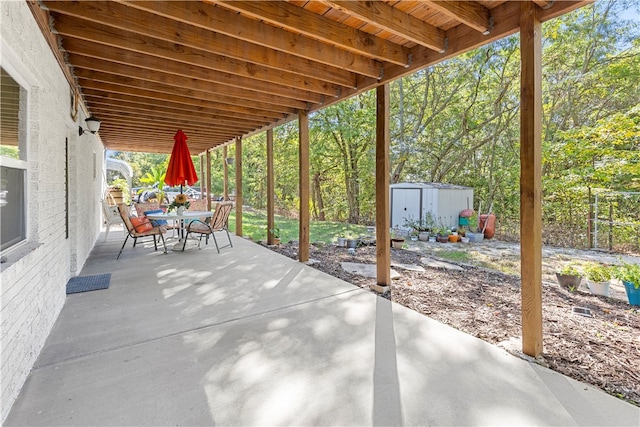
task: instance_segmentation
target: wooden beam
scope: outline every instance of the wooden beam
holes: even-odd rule
[[[274,170],[273,147],[273,129],[268,129],[266,132],[266,149],[267,171],[267,244],[272,246],[274,237],[271,231],[275,227],[274,214],[274,204],[275,200],[274,193],[275,189]]]
[[[490,19],[490,11],[479,3],[470,1],[443,1],[427,0],[429,6],[474,29],[485,35],[490,33],[492,25]]]
[[[235,144],[235,186],[236,226],[235,234],[239,237],[243,237],[242,211],[243,199],[242,174],[242,141],[241,137],[236,137]]]
[[[520,152],[521,172],[520,181],[521,203],[520,211],[521,233],[521,287],[522,309],[522,344],[524,353],[533,357],[541,356],[543,349],[542,322],[542,211],[541,207],[542,193],[541,173],[542,167],[541,155],[542,137],[541,129],[542,117],[542,40],[541,23],[536,14],[537,6],[530,2],[521,2],[520,26],[521,74],[521,107]]]
[[[390,168],[389,163],[390,141],[390,103],[389,84],[377,87],[376,94],[377,98],[376,107],[376,204],[376,251],[377,273],[377,286],[371,288],[378,292],[384,292],[387,286],[391,286],[390,267],[390,218],[389,179]]]
[[[212,210],[212,203],[211,199],[212,187],[213,182],[211,170],[211,150],[206,150],[206,188],[207,206],[207,210]]]
[[[193,97],[209,101],[214,97],[221,102],[239,105],[244,105],[248,101],[261,103],[274,111],[287,112],[291,109],[295,109],[308,106],[306,101],[295,99],[238,87],[229,86],[191,78],[179,77],[168,73],[156,72],[150,72],[140,67],[135,67],[72,55],[75,66],[74,72],[78,78],[90,79],[98,82],[113,83],[151,90]]]
[[[519,29],[520,1],[509,1],[499,5],[491,10],[494,21],[494,28],[490,34],[485,36],[470,27],[459,25],[447,31],[448,48],[444,53],[439,53],[420,45],[412,49],[413,64],[408,68],[395,65],[384,66],[383,79],[372,79],[360,76],[357,82],[357,88],[343,91],[340,97],[334,100],[328,100],[322,105],[311,105],[310,112],[317,111],[330,105],[336,104],[342,100],[375,88],[380,85],[414,73],[418,70],[437,64],[471,50],[516,33]],[[580,7],[593,2],[593,0],[587,0],[575,1],[568,0],[564,1],[556,1],[551,8],[540,11],[540,18],[542,22],[567,13]]]
[[[331,0],[327,2],[334,7],[347,13],[355,16],[364,21],[396,35],[433,50],[440,52],[445,51],[445,32],[440,29],[401,11],[391,6],[384,2],[376,1],[345,1]]]
[[[309,119],[307,112],[302,110],[298,112],[299,128],[299,197],[300,201],[299,212],[299,262],[305,262],[309,260],[309,247],[310,243],[309,228],[310,213],[309,206],[310,197],[309,192]]]
[[[83,88],[92,90],[109,91],[130,96],[156,99],[161,102],[165,100],[178,103],[182,102],[191,105],[209,104],[214,96],[210,93],[178,88],[124,77],[116,78],[117,82],[109,81],[108,75],[95,72],[82,72],[86,77],[77,77]],[[261,116],[266,115],[283,117],[292,113],[290,108],[256,101],[249,103],[247,99],[224,97],[216,97],[216,107],[239,113],[250,112]]]
[[[119,111],[112,110],[96,107],[91,109],[95,115],[100,117],[101,120],[105,121],[109,120],[111,124],[115,125],[138,122],[137,127],[141,129],[145,128],[166,125],[176,122],[182,123],[183,127],[187,127],[193,129],[199,129],[207,132],[212,131],[212,126],[208,123],[202,121],[198,121],[196,116],[189,119],[179,119],[175,117],[161,117],[152,113],[136,112],[127,111],[127,109],[123,109]],[[222,133],[226,131],[235,132],[239,132],[248,128],[235,125],[217,122],[215,126],[215,131]]]
[[[334,64],[324,64],[308,59],[303,60],[293,55],[276,50],[249,44],[238,39],[146,12],[132,9],[126,6],[112,2],[62,2],[47,3],[47,7],[60,14],[56,16],[56,25],[65,20],[71,25],[85,27],[90,34],[95,23],[109,29],[107,33],[114,36],[122,32],[133,32],[134,40],[138,40],[137,34],[165,41],[180,47],[185,46],[226,57],[281,70],[353,87],[355,83],[355,74]],[[103,38],[103,33],[98,33],[95,37]],[[139,40],[140,45],[145,45],[145,40]],[[173,31],[165,31],[169,27]]]
[[[203,153],[199,153],[201,154],[198,154],[199,162],[199,167],[200,171],[199,178],[199,189],[201,198],[206,188],[206,178],[207,178],[205,174],[206,173],[205,168],[205,156]]]
[[[186,98],[179,98],[169,97],[163,100],[159,99],[159,95],[154,92],[145,93],[141,92],[131,95],[107,90],[84,88],[84,95],[86,100],[96,103],[104,103],[110,105],[126,104],[131,105],[136,105],[145,109],[168,111],[176,111],[177,114],[185,114],[202,116],[209,115],[215,116],[225,119],[231,118],[237,123],[247,122],[252,123],[265,122],[265,124],[281,119],[284,115],[276,113],[263,111],[245,107],[240,110],[236,108],[219,107],[215,104],[211,105]],[[210,122],[216,119],[213,117],[209,117]],[[109,85],[103,84],[102,86],[106,89]]]
[[[137,64],[141,65],[145,63],[145,58],[150,57],[201,67],[206,69],[263,82],[284,85],[293,89],[305,90],[330,96],[336,96],[341,86],[326,80],[301,75],[240,60],[185,46],[177,50],[175,44],[131,32],[123,31],[116,33],[108,27],[98,24],[92,24],[90,29],[86,24],[78,26],[68,23],[69,19],[56,20],[56,29],[64,38],[65,51],[87,55],[94,55],[120,62],[119,58],[129,58],[124,63],[129,63],[133,60]],[[352,87],[354,78],[342,82],[343,86]]]
[[[553,0],[532,0],[533,2],[541,8],[544,9],[551,7],[552,3],[553,5]]]
[[[123,102],[119,105],[108,100],[103,100],[100,102],[96,102],[92,108],[95,115],[97,115],[102,111],[110,113],[114,113],[138,115],[155,117],[163,120],[172,119],[189,122],[211,123],[214,122],[218,125],[229,127],[236,129],[245,129],[252,126],[260,127],[271,123],[260,120],[251,121],[239,118],[235,120],[231,118],[208,114],[202,114],[194,115],[193,112],[189,114],[180,110],[173,110],[162,105],[140,104],[130,104]],[[93,98],[85,96],[88,102]]]
[[[362,57],[322,42],[285,31],[273,26],[248,18],[226,9],[199,2],[175,0],[167,2],[145,1],[124,1],[128,6],[156,15],[152,21],[157,22],[158,18],[163,17],[173,20],[173,27],[178,23],[192,27],[198,27],[214,33],[209,34],[209,38],[218,34],[233,38],[236,42],[241,41],[247,43],[243,48],[249,57],[256,57],[261,55],[261,49],[268,48],[310,60],[322,63],[373,77],[379,76],[380,68],[380,62]]]
[[[226,145],[224,146],[223,147],[223,157],[222,161],[223,165],[223,198],[225,201],[229,200],[229,190],[228,169],[228,165],[226,160],[228,156],[228,146]]]
[[[83,68],[141,78],[141,75],[149,74],[160,76],[164,82],[183,82],[208,85],[216,84],[220,88],[216,90],[224,93],[225,87],[245,89],[276,96],[316,103],[322,101],[324,95],[306,90],[298,89],[285,85],[281,82],[265,85],[264,81],[225,72],[220,72],[195,65],[153,56],[136,53],[101,45],[93,46],[95,50],[80,49],[78,45],[87,42],[80,42],[66,41],[65,48],[69,54],[68,58],[76,68]],[[337,91],[330,95],[336,96]]]
[[[300,33],[306,36],[357,54],[362,55],[382,61],[389,62],[404,66],[409,64],[408,50],[397,44],[393,43],[357,29],[309,11],[289,3],[280,1],[227,1],[216,1],[216,3],[230,9],[296,33]]]
[[[64,53],[60,50],[58,36],[50,31],[50,16],[48,12],[40,7],[40,2],[36,0],[27,0],[27,3],[32,13],[34,18],[59,65],[73,92],[75,92],[76,83],[70,68],[64,58]]]

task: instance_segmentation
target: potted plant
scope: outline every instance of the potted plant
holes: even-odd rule
[[[611,269],[604,265],[597,263],[590,263],[585,268],[585,274],[588,286],[591,293],[608,297],[609,295],[609,291],[611,275]]]
[[[357,247],[359,243],[359,239],[354,236],[350,234],[349,233],[346,237],[346,244],[347,248],[357,248]]]
[[[449,241],[449,238],[450,230],[443,226],[439,226],[434,229],[434,230],[436,234],[436,241],[440,242],[441,243],[445,243]]]
[[[337,240],[337,246],[340,247],[346,247],[347,243],[347,241],[346,237],[344,233],[342,233],[338,235]]]
[[[141,193],[146,191],[154,194],[158,204],[161,205],[168,201],[165,197],[165,192],[163,191],[164,185],[164,181],[166,174],[166,167],[159,166],[155,166],[139,180],[143,183],[148,185],[137,192]],[[148,200],[152,200],[151,196]]]
[[[281,234],[281,230],[278,228],[276,227],[269,230],[269,231],[273,237],[273,244],[275,245],[279,245],[281,242],[281,238],[280,240]]]
[[[614,276],[622,281],[626,291],[628,299],[630,305],[640,306],[640,264],[621,263],[623,264],[614,269]]]
[[[392,232],[391,241],[391,247],[399,249],[401,249],[404,244],[405,240],[405,238],[400,234],[399,230],[396,230]]]
[[[108,203],[112,204],[111,202],[116,205],[120,203],[128,203],[129,195],[129,189],[128,184],[126,179],[121,178],[117,178],[112,181],[107,190],[108,197],[106,198]]]
[[[561,287],[565,288],[571,292],[577,290],[581,282],[582,277],[575,264],[569,263],[561,268],[558,272],[555,273],[559,284]]]
[[[468,224],[469,230],[465,234],[466,237],[468,237],[470,242],[479,242],[484,239],[484,235],[482,232],[478,232],[478,216],[475,211],[468,219]]]
[[[433,230],[434,225],[434,221],[431,212],[426,212],[421,220],[414,220],[413,217],[404,218],[404,226],[413,230],[410,235],[413,239],[414,234],[421,241],[428,241],[430,236],[429,232]]]

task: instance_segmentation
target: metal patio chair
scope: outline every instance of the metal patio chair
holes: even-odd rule
[[[160,236],[164,249],[164,253],[167,253],[167,250],[163,235],[166,231],[165,226],[153,226],[150,220],[144,216],[140,217],[133,217],[129,215],[129,206],[121,202],[118,206],[118,210],[127,230],[127,234],[117,257],[118,260],[127,242],[129,237],[133,238],[133,247],[135,247],[138,238],[152,236],[155,250],[157,251],[157,241],[156,236]]]
[[[191,221],[186,228],[186,234],[183,245],[183,251],[184,251],[189,234],[200,234],[198,248],[200,249],[201,242],[203,237],[206,237],[206,244],[210,235],[213,237],[216,248],[219,254],[221,248],[229,247],[233,247],[228,228],[228,222],[229,216],[235,203],[228,201],[230,202],[219,202],[216,206],[212,217],[208,218],[203,221],[198,219]],[[229,244],[219,247],[215,234],[222,231],[226,232]]]

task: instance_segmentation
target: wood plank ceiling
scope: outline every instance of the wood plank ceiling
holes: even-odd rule
[[[88,111],[103,122],[99,133],[106,147],[113,150],[170,153],[177,128],[188,134],[190,150],[195,154],[296,118],[299,110],[314,111],[479,46],[517,32],[520,1],[337,1],[238,1],[222,0],[188,1],[72,1],[27,0],[72,85],[83,99]],[[535,0],[541,20],[547,20],[579,7],[589,1],[557,1]]]

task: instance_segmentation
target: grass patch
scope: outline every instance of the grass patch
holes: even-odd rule
[[[470,259],[470,255],[465,251],[448,250],[438,251],[438,256],[452,261],[461,262],[468,262]]]
[[[321,242],[330,243],[336,239],[340,234],[348,234],[356,236],[367,235],[367,227],[365,226],[336,222],[323,221],[310,221],[310,240],[312,243]],[[242,219],[243,231],[243,235],[250,238],[255,241],[267,239],[266,213],[257,211],[251,211],[249,212],[243,212]],[[282,242],[287,242],[291,240],[299,240],[299,223],[297,219],[292,219],[276,215],[274,218],[275,227],[279,228]],[[232,212],[229,219],[229,227],[230,231],[235,231],[235,212]]]

